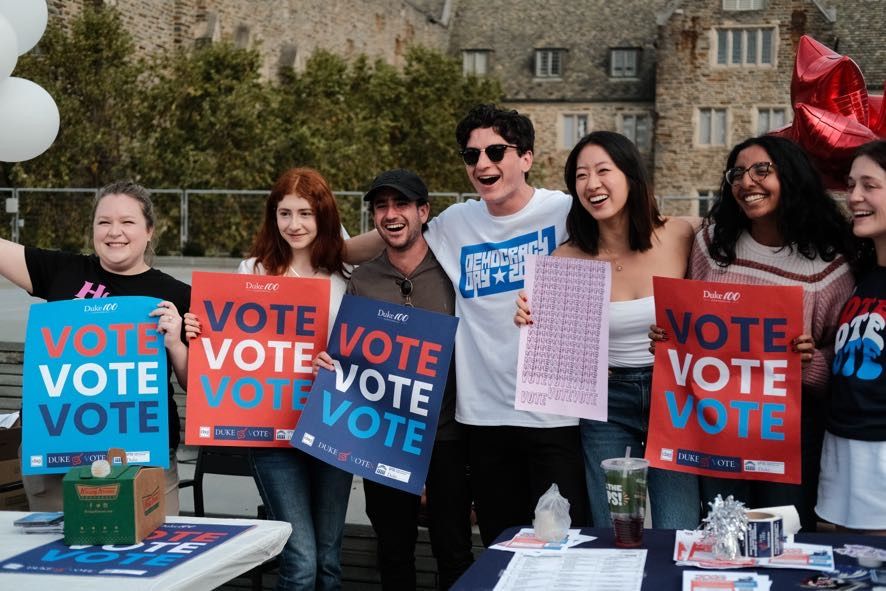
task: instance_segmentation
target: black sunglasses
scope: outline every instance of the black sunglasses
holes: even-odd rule
[[[404,305],[411,307],[412,306],[411,297],[413,290],[413,284],[411,280],[407,279],[397,280],[399,286],[401,294],[404,300]]]
[[[504,157],[505,153],[508,148],[518,149],[516,145],[494,144],[486,147],[481,151],[485,152],[490,161],[496,163],[501,161]],[[476,165],[479,160],[481,149],[477,148],[464,148],[459,152],[463,159],[465,164],[471,166]]]

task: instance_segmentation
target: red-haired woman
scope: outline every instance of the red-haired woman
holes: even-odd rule
[[[254,478],[271,518],[292,523],[292,533],[281,555],[277,590],[340,589],[340,550],[352,475],[293,448],[254,448],[251,453]],[[296,277],[329,278],[331,283],[330,330],[346,287],[343,263],[343,242],[340,220],[333,194],[326,180],[315,170],[308,168],[293,168],[283,173],[274,184],[266,203],[263,224],[256,237],[248,259],[241,262],[238,273]],[[199,322],[189,313],[184,320],[190,337],[199,334]]]

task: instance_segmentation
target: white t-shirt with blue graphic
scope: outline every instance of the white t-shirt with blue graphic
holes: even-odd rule
[[[487,426],[559,427],[577,425],[578,418],[514,410],[519,331],[513,323],[516,294],[524,285],[524,259],[526,254],[550,254],[566,238],[565,221],[571,205],[571,197],[564,192],[536,189],[527,206],[517,213],[505,216],[492,216],[483,201],[470,201],[452,206],[430,221],[425,237],[436,257],[453,283],[456,294],[456,314],[460,319],[456,337],[457,406],[456,419],[463,424]]]

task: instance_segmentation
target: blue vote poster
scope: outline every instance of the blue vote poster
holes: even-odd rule
[[[26,475],[67,472],[70,467],[89,464],[96,459],[104,459],[109,447],[125,448],[129,463],[168,468],[168,398],[167,363],[163,337],[157,330],[157,319],[148,315],[160,303],[157,298],[124,296],[85,300],[79,299],[31,305],[26,335],[23,381],[23,421],[22,472]]]
[[[234,525],[183,523],[165,523],[148,535],[142,542],[132,545],[64,545],[62,538],[0,561],[0,573],[81,576],[106,576],[144,578],[155,577],[230,540],[235,536],[253,527],[246,525]]]
[[[452,316],[346,294],[342,302],[327,351],[335,361],[336,371],[320,370],[291,440],[293,446],[341,469],[370,480],[419,495],[426,478],[450,362],[458,319]]]

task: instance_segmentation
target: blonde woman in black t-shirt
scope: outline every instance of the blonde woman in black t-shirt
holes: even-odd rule
[[[188,350],[182,338],[182,316],[189,308],[190,286],[150,266],[151,245],[155,224],[153,205],[147,190],[132,182],[116,182],[101,189],[94,200],[92,236],[95,254],[83,255],[23,246],[0,238],[0,275],[34,296],[50,301],[130,295],[155,297],[162,300],[150,315],[158,319],[158,331],[163,333],[170,375],[173,371],[180,385],[186,387]],[[62,510],[61,487],[62,474],[24,477],[24,483],[31,510],[44,511]],[[168,416],[170,448],[170,467],[166,473],[166,511],[174,516],[179,510],[177,469],[174,452],[180,440],[180,425],[170,383]]]

